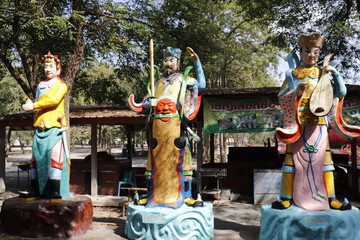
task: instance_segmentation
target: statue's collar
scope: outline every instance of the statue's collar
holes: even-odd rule
[[[304,62],[300,62],[300,66],[310,67],[308,68],[313,67],[317,66],[317,64],[311,65],[305,64]]]
[[[172,75],[167,75],[165,72],[162,76],[162,77],[164,80],[165,81],[169,81],[170,83],[171,84],[172,84],[174,80],[180,76],[180,73],[179,72],[175,72],[175,73],[170,74]]]

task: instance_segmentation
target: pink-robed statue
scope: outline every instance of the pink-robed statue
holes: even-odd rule
[[[308,35],[301,35],[299,40],[300,54],[300,62],[296,54],[290,54],[288,58],[290,69],[286,74],[286,78],[278,96],[280,104],[284,114],[284,127],[276,129],[277,138],[287,144],[286,154],[282,169],[283,173],[280,199],[272,203],[272,208],[281,209],[286,209],[294,203],[298,207],[308,210],[325,210],[330,209],[347,210],[352,208],[346,199],[343,203],[336,199],[333,174],[334,168],[330,148],[328,133],[328,126],[330,125],[344,136],[351,137],[356,137],[360,135],[360,127],[350,126],[343,122],[341,114],[342,103],[347,91],[343,79],[334,66],[335,61],[330,61],[331,56],[327,56],[321,66],[318,65],[319,54],[325,39],[321,34],[313,33]]]

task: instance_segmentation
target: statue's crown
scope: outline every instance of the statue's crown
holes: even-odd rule
[[[44,63],[55,63],[57,66],[61,61],[58,57],[58,55],[52,55],[50,51],[49,50],[48,54],[47,54],[42,57],[42,61],[44,61]]]
[[[300,48],[305,47],[317,47],[322,48],[325,38],[325,37],[317,33],[313,33],[309,34],[304,34],[300,35],[299,40],[299,46]]]
[[[176,59],[180,59],[182,51],[178,48],[166,47],[168,48],[164,49],[163,50],[164,57],[168,57],[171,56],[178,58]]]

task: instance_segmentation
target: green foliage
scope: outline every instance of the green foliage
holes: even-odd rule
[[[0,116],[22,112],[23,111],[21,108],[21,104],[25,102],[26,98],[26,96],[23,92],[20,87],[13,78],[7,77],[6,77],[1,80],[0,81]]]
[[[33,131],[12,131],[11,134],[10,144],[14,144],[15,140],[18,140],[22,146],[31,146],[33,137]]]
[[[109,151],[113,147],[114,147],[116,143],[124,143],[126,140],[126,131],[124,126],[107,126],[101,125],[98,129],[98,144],[102,150]],[[88,145],[92,143],[90,142],[91,136],[91,130],[90,126],[73,126],[71,129],[71,144],[72,148],[76,144]]]
[[[138,41],[145,33],[142,29],[144,24],[130,16],[131,12],[121,3],[116,3],[112,1],[97,1],[67,0],[51,1],[45,0],[17,1],[5,0],[0,7],[0,29],[2,33],[0,37],[0,60],[28,96],[33,99],[37,82],[42,75],[42,71],[39,71],[40,60],[41,56],[49,51],[60,56],[63,62],[63,72],[62,76],[68,85],[70,93],[76,75],[84,61],[94,60],[100,56],[104,59],[111,59],[115,56],[136,52],[128,56],[129,62],[132,57],[138,56]],[[21,74],[26,78],[20,78]]]
[[[77,143],[80,142],[83,144],[89,144],[89,143],[91,136],[91,131],[90,126],[72,126],[70,130],[70,137],[71,135],[70,145],[73,146]]]
[[[359,16],[359,1],[354,0],[287,0],[276,0],[271,2],[271,7],[265,9],[272,14],[272,22],[271,28],[274,35],[269,39],[275,44],[280,47],[286,47],[290,45],[295,51],[298,46],[298,38],[301,33],[307,34],[313,32],[318,32],[326,36],[326,41],[322,51],[322,58],[329,53],[334,53],[341,64],[338,67],[344,75],[346,83],[358,83],[360,80],[357,73],[360,69],[358,62],[360,57],[360,47],[358,37],[360,33]],[[256,2],[261,2],[261,0],[256,0]]]
[[[266,40],[270,34],[264,21],[265,11],[259,12],[260,2],[246,3],[233,0],[229,1],[193,1],[187,0],[179,2],[166,0],[157,2],[142,0],[123,2],[92,0],[92,1],[68,0],[53,1],[37,0],[28,2],[5,0],[0,8],[0,29],[3,33],[0,37],[0,53],[1,61],[29,97],[33,98],[37,82],[42,76],[40,57],[48,51],[59,55],[63,63],[63,72],[62,77],[68,84],[70,94],[74,86],[77,96],[84,83],[98,85],[90,92],[85,89],[77,102],[91,103],[89,94],[96,95],[93,103],[108,103],[112,102],[123,103],[126,91],[130,89],[136,92],[142,92],[145,84],[143,77],[147,74],[144,67],[148,65],[148,42],[151,37],[155,40],[156,63],[162,62],[162,49],[169,45],[178,47],[184,50],[187,46],[193,47],[202,60],[209,87],[252,87],[274,85],[274,81],[268,72],[270,65],[276,66],[278,50],[270,45]],[[95,76],[97,72],[89,73],[93,63],[99,61],[115,66],[113,74],[106,76],[100,71],[99,76]],[[108,101],[98,94],[105,89],[106,93],[119,91],[119,95],[111,94]],[[190,65],[189,59],[185,56],[183,65]],[[81,69],[81,73],[75,81],[76,73]],[[253,11],[255,15],[251,15],[248,11]],[[108,79],[97,82],[104,77]],[[271,5],[270,1],[265,3]],[[110,85],[107,89],[106,84]]]
[[[81,71],[78,77],[78,80],[76,84],[73,89],[72,103],[76,105],[105,105],[118,104],[123,105],[126,103],[124,101],[128,95],[128,92],[130,92],[129,85],[121,83],[117,78],[117,76],[114,71],[114,68],[105,63],[98,63],[91,68]]]
[[[163,0],[155,3],[145,0],[136,0],[132,6],[138,17],[149,23],[151,33],[155,43],[156,61],[160,62],[162,58],[161,50],[167,46],[180,47],[183,51],[188,46],[192,47],[201,59],[209,88],[249,87],[274,86],[275,82],[268,72],[270,65],[276,66],[278,61],[277,57],[279,50],[266,41],[270,33],[267,26],[254,17],[245,14],[244,8],[235,1],[194,1],[188,0],[180,1]],[[189,59],[184,51],[184,64],[189,65]]]

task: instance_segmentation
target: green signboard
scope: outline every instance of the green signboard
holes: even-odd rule
[[[283,115],[278,102],[278,98],[275,98],[264,96],[241,99],[204,98],[203,106],[204,112],[204,133],[230,133],[253,132],[259,132],[274,131],[277,127],[281,127],[282,123],[282,115]],[[343,117],[346,123],[360,125],[360,99],[358,98],[345,98],[345,102],[343,106]]]
[[[282,121],[282,112],[277,99],[271,99],[267,97],[253,97],[255,98],[238,99],[205,98],[203,107],[204,111],[204,129],[205,133],[229,133],[273,131],[277,127],[279,127]]]

